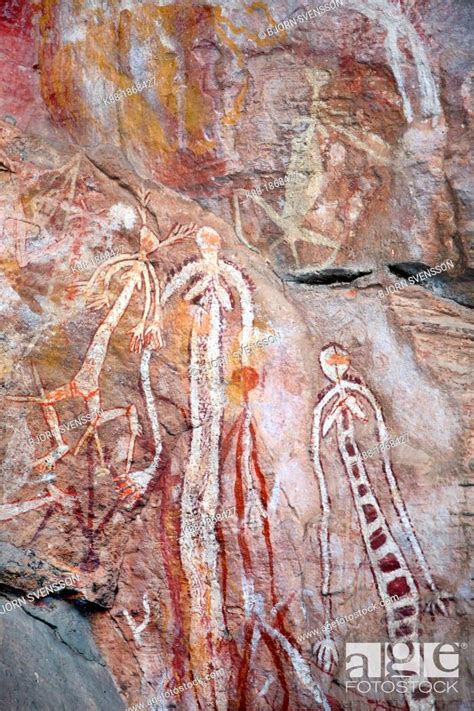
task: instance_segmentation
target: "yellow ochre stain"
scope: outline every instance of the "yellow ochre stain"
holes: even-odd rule
[[[213,100],[202,91],[199,81],[188,68],[196,40],[203,27],[212,28],[219,40],[234,56],[240,69],[245,70],[245,59],[242,49],[227,33],[243,36],[261,46],[271,45],[274,39],[260,39],[257,33],[234,24],[225,16],[221,8],[183,5],[159,7],[147,2],[132,11],[120,11],[119,3],[112,4],[118,11],[109,19],[100,9],[94,14],[95,22],[87,23],[85,39],[56,48],[61,36],[58,0],[42,0],[40,23],[41,89],[45,102],[56,122],[67,122],[68,129],[84,135],[92,130],[105,138],[109,127],[104,125],[104,115],[114,114],[122,136],[130,140],[142,150],[153,154],[174,153],[181,149],[176,136],[180,120],[185,134],[186,148],[196,155],[202,155],[216,148],[216,141],[206,136],[206,131],[218,118]],[[155,77],[155,85],[112,104],[105,104],[97,112],[82,88],[92,72],[111,83],[109,94],[132,87],[137,81],[128,67],[133,46],[138,41],[148,46],[151,58],[146,65],[146,78]],[[242,114],[250,83],[245,76],[230,107],[222,110],[220,120],[223,125],[235,125]],[[244,9],[249,14],[263,12],[269,23],[274,21],[266,3],[256,1]],[[73,11],[79,20],[86,11],[85,3],[74,0]],[[156,96],[156,106],[149,99]],[[164,112],[156,110],[160,105]]]

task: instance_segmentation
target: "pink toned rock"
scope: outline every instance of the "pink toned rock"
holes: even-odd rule
[[[1,628],[9,659],[22,660],[21,673],[2,664],[1,708],[119,709],[144,704],[181,709],[265,709],[468,708],[468,569],[472,448],[470,444],[472,289],[469,139],[472,129],[468,4],[378,0],[340,0],[327,10],[298,8],[284,1],[249,5],[169,3],[7,3],[0,10],[0,231],[2,454],[0,513]],[[429,697],[347,687],[346,644],[413,642],[459,644],[458,693]],[[79,584],[12,611],[4,604],[72,572],[80,576]],[[289,17],[297,20],[281,31],[271,29]],[[385,449],[385,440],[407,434],[401,442]],[[69,647],[63,669],[57,661],[65,643]],[[396,592],[400,601],[379,604]]]

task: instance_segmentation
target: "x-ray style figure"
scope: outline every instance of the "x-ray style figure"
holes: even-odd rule
[[[390,529],[371,482],[355,436],[354,424],[356,420],[367,423],[371,412],[375,418],[379,443],[385,442],[389,437],[381,408],[371,391],[356,377],[347,374],[351,361],[349,353],[338,344],[329,344],[320,353],[321,369],[332,384],[320,393],[320,399],[315,409],[312,434],[312,447],[314,468],[319,483],[322,509],[320,536],[323,581],[322,590],[327,624],[332,619],[330,581],[331,568],[330,539],[329,535],[330,501],[321,458],[322,441],[334,427],[339,451],[350,486],[353,502],[356,510],[364,545],[380,598],[384,603],[389,642],[410,644],[418,641],[421,611],[420,595],[414,574]],[[387,481],[393,503],[405,534],[412,548],[426,583],[433,596],[427,609],[432,613],[436,610],[446,616],[448,596],[437,589],[404,502],[392,468],[388,451],[382,447],[380,471]],[[325,638],[315,646],[317,663],[325,672],[330,672],[338,659],[335,643],[328,631]],[[414,693],[407,692],[406,697],[410,710],[433,709],[433,700],[429,694],[425,696],[416,689]]]
[[[193,234],[195,225],[176,225],[162,242],[146,225],[146,206],[150,194],[141,193],[142,203],[140,209],[143,224],[140,233],[140,251],[133,254],[121,254],[106,261],[97,268],[89,280],[79,285],[89,308],[97,310],[107,307],[108,311],[93,337],[80,369],[71,381],[39,396],[8,396],[8,399],[20,402],[34,402],[53,409],[55,403],[80,397],[84,401],[91,423],[73,451],[75,456],[89,435],[93,434],[100,460],[100,470],[108,473],[98,432],[99,426],[121,417],[128,419],[129,437],[125,475],[120,485],[125,495],[135,492],[135,486],[128,478],[133,456],[136,438],[141,434],[136,405],[132,404],[103,410],[101,405],[100,378],[111,337],[126,311],[135,292],[144,290],[145,302],[141,319],[130,331],[130,351],[140,353],[143,348],[156,349],[162,345],[161,330],[160,291],[158,279],[148,256],[158,248]],[[69,446],[64,442],[57,422],[51,429],[57,446],[48,454],[34,462],[34,467],[41,472],[51,471],[58,461],[69,452]],[[110,287],[112,279],[121,273],[123,288],[112,305]]]

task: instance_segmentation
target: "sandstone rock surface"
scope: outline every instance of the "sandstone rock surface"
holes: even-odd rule
[[[9,710],[172,708],[181,710],[460,709],[472,708],[470,549],[472,471],[473,258],[472,253],[472,4],[463,0],[336,0],[310,8],[288,0],[246,4],[235,2],[4,0],[0,8],[0,372],[2,423],[0,467],[0,708]],[[456,689],[448,693],[349,687],[348,644],[445,643],[460,657]],[[49,586],[70,576],[78,581],[49,592]],[[10,604],[30,593],[27,604]]]

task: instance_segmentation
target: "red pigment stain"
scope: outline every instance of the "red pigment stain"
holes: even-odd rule
[[[35,6],[23,0],[3,0],[0,10],[0,22],[2,25],[2,35],[9,34],[16,36],[20,34],[29,34],[32,26],[32,17],[35,10]]]
[[[406,637],[411,635],[413,631],[413,628],[409,625],[402,625],[395,631],[395,636],[398,638]]]
[[[176,512],[173,513],[173,503],[171,499],[172,486],[171,465],[170,459],[163,449],[164,460],[161,466],[160,487],[162,498],[160,510],[160,534],[163,562],[174,615],[173,665],[175,674],[180,678],[185,678],[185,661],[189,657],[184,645],[185,638],[182,621],[182,612],[181,597],[183,592],[182,587],[184,576],[181,564],[179,546],[179,520]]]
[[[362,506],[364,514],[367,523],[371,523],[377,519],[377,511],[375,507],[370,504],[366,504]]]
[[[387,592],[390,597],[397,595],[401,597],[409,593],[409,587],[406,579],[403,575],[403,577],[399,577],[390,582],[387,587]]]
[[[378,528],[370,537],[370,545],[373,550],[376,550],[382,546],[386,541],[386,536],[383,532],[381,528]]]
[[[251,367],[245,366],[241,368],[233,371],[231,381],[232,385],[237,385],[242,391],[245,396],[259,384],[259,377],[257,371]]]
[[[395,610],[395,619],[398,620],[415,615],[416,613],[416,608],[413,606],[405,606],[405,607]]]
[[[382,572],[391,572],[395,570],[400,568],[400,564],[394,553],[390,553],[379,561],[379,566]]]

